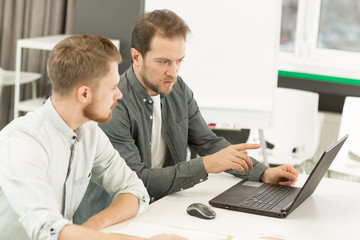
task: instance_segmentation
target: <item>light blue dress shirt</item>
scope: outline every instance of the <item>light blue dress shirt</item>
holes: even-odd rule
[[[114,149],[106,136],[95,122],[89,121],[74,132],[60,117],[49,100],[38,110],[15,120],[3,129],[0,133],[0,239],[57,239],[59,233],[64,226],[71,223],[72,218],[84,195],[90,180],[101,186],[114,198],[122,193],[131,193],[139,199],[140,207],[139,213],[144,211],[148,207],[149,197],[142,182],[119,155],[118,151]]]

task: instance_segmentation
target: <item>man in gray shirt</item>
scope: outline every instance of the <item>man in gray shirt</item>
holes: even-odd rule
[[[249,157],[246,150],[259,148],[259,144],[244,144],[232,145],[223,138],[217,136],[211,131],[202,117],[191,90],[178,74],[181,63],[185,56],[185,46],[186,36],[190,31],[184,21],[174,13],[168,10],[156,10],[142,16],[138,21],[132,32],[132,45],[131,52],[133,65],[122,75],[119,87],[124,96],[113,111],[113,117],[111,121],[100,126],[131,169],[135,171],[142,180],[150,195],[154,200],[169,194],[189,188],[207,179],[209,173],[229,172],[237,176],[251,180],[290,185],[296,181],[297,173],[295,169],[288,165],[272,168],[268,168],[261,163]],[[94,203],[105,202],[106,194],[92,184],[87,191],[87,196],[76,216],[75,221],[83,221],[101,209],[94,209]],[[187,150],[188,146],[201,156],[187,161]],[[87,210],[93,209],[94,213]]]

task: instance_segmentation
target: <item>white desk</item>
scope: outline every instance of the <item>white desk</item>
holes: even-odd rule
[[[25,48],[42,50],[46,50],[51,51],[56,44],[70,35],[50,35],[52,36],[38,37],[34,38],[18,39],[17,42],[16,56],[15,83],[14,106],[14,118],[18,118],[18,111],[34,111],[44,103],[46,99],[44,98],[36,98],[20,102],[20,75],[21,67],[22,49]],[[120,40],[114,39],[110,39],[119,50],[120,44]]]
[[[285,219],[280,219],[216,208],[213,208],[217,214],[216,218],[212,220],[206,220],[193,217],[187,214],[185,210],[188,205],[195,202],[199,202],[209,205],[207,201],[239,181],[239,179],[224,173],[222,174],[211,174],[208,180],[190,189],[167,196],[151,204],[147,212],[122,223],[111,226],[103,230],[105,233],[115,229],[120,229],[132,221],[201,230],[234,235],[241,236],[245,233],[254,233],[295,237],[313,237],[320,240],[344,239],[360,239],[360,183],[348,182],[332,179],[324,178],[311,196]],[[305,181],[305,177],[301,176],[297,184],[298,186]]]

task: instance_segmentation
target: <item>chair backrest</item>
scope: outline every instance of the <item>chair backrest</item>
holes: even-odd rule
[[[333,172],[344,174],[343,177],[345,176],[349,179],[353,179],[353,177],[360,177],[360,117],[360,97],[347,96],[345,99],[341,119],[339,131],[339,138],[345,135],[345,134],[349,134],[347,141],[342,148],[331,165],[329,169]]]
[[[286,88],[277,88],[275,94],[272,127],[265,131],[265,139],[274,145],[274,152],[282,152],[284,156],[288,156],[292,158],[302,158],[300,159],[310,158],[314,156],[318,143],[319,132],[318,121],[318,105],[319,97],[318,93]]]
[[[358,162],[360,162],[360,97],[347,96],[344,103],[340,126],[339,131],[339,138],[345,135],[345,134],[349,134],[348,141],[344,146],[339,153],[337,159],[336,157],[335,162],[340,161],[340,159],[344,162],[347,160]],[[359,173],[360,175],[360,168]]]

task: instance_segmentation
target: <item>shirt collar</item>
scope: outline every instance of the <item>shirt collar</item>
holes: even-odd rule
[[[143,86],[142,86],[140,82],[137,78],[135,74],[132,65],[125,73],[128,80],[130,84],[135,91],[137,96],[144,102],[152,102],[152,100],[150,96]]]
[[[57,112],[51,102],[50,98],[48,98],[44,105],[44,107],[45,113],[48,119],[59,132],[69,141],[70,145],[74,143],[75,141],[80,139],[82,130],[82,126],[79,128],[74,132],[64,121]]]

